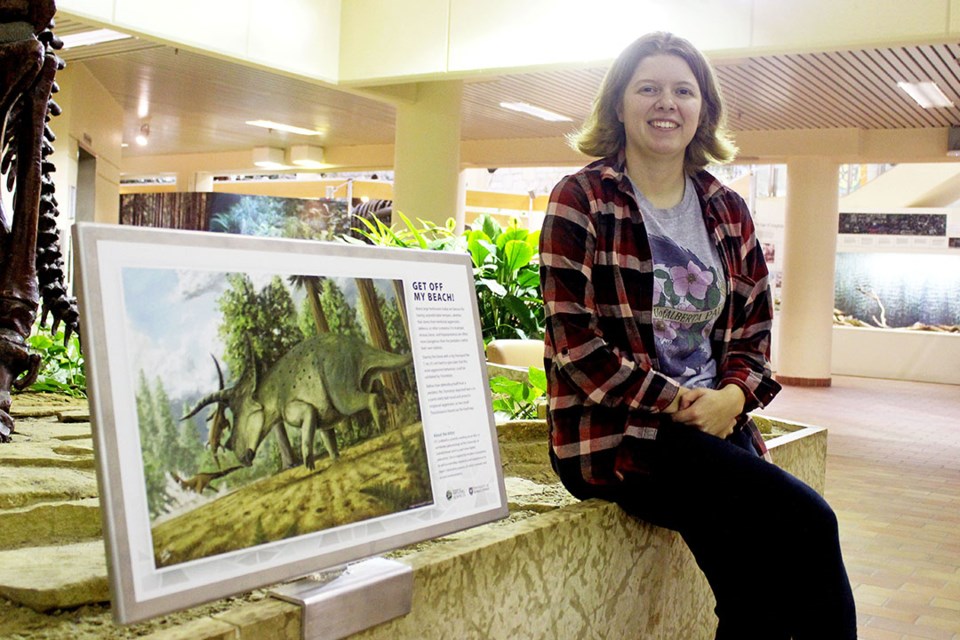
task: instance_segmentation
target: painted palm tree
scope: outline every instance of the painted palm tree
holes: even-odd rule
[[[318,334],[329,333],[330,331],[329,324],[320,302],[320,294],[323,278],[320,276],[296,275],[289,278],[290,284],[305,291]]]
[[[389,352],[393,350],[389,339],[385,321],[381,312],[382,297],[378,295],[373,280],[365,278],[357,278],[356,282],[361,305],[361,311],[367,327],[370,341],[376,348]],[[385,388],[390,396],[398,399],[405,390],[404,380],[398,372],[392,371],[383,373],[382,379]],[[389,424],[394,425],[396,419],[392,409],[388,403]]]

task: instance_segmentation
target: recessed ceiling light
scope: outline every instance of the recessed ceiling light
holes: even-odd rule
[[[65,49],[104,43],[117,40],[132,38],[131,35],[114,31],[109,29],[98,29],[77,33],[64,35],[58,37],[63,41]]]
[[[252,120],[245,123],[254,126],[308,136],[321,136],[323,132],[312,129],[308,129],[285,124],[267,120]]]
[[[149,124],[142,124],[138,133],[135,138],[136,143],[141,146],[145,146],[149,143],[150,129]]]
[[[550,122],[565,122],[573,120],[566,116],[538,107],[522,102],[501,102],[500,105],[503,108],[531,115]]]
[[[954,104],[950,100],[934,82],[927,81],[914,83],[904,82],[898,82],[897,85],[903,90],[920,106],[925,109],[954,107]]]

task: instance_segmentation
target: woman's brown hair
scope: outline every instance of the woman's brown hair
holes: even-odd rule
[[[570,137],[572,147],[587,155],[601,157],[616,155],[625,145],[624,127],[617,114],[626,87],[640,61],[652,55],[674,55],[684,60],[690,68],[698,83],[703,105],[696,134],[685,151],[684,170],[690,175],[710,164],[722,164],[733,159],[737,151],[725,124],[725,114],[720,90],[711,66],[702,53],[687,40],[666,32],[653,32],[639,38],[622,51],[605,75],[591,112],[581,129]]]

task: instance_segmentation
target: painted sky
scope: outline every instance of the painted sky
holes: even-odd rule
[[[129,350],[133,372],[144,371],[150,381],[160,377],[172,401],[198,391],[204,392],[218,388],[217,373],[210,356],[214,355],[223,363],[222,355],[224,346],[218,335],[221,318],[217,303],[218,298],[228,288],[227,273],[214,271],[130,268],[123,268],[124,301]],[[247,273],[258,290],[269,283],[274,274]],[[291,290],[294,300],[298,305],[303,296],[297,290]]]
[[[226,274],[218,272],[183,271],[168,269],[125,268],[123,272],[124,299],[128,343],[133,372],[144,371],[151,382],[159,376],[172,400],[192,391],[217,388],[216,372],[209,354],[221,355],[224,347],[216,334],[220,319],[215,300],[226,288]]]

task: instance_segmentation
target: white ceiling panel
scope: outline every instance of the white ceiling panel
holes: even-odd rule
[[[131,141],[143,122],[151,124],[150,146],[125,148],[125,155],[192,153],[234,151],[263,145],[318,144],[322,146],[389,144],[395,139],[395,109],[386,103],[315,83],[135,38],[61,52],[68,64],[84,64],[124,109],[124,138]],[[926,110],[919,107],[895,84],[899,81],[933,81],[960,106],[960,44],[952,43],[857,50],[763,56],[721,62],[716,69],[729,109],[729,124],[734,131],[853,128],[866,129],[906,129],[940,127],[960,124],[960,107]],[[587,114],[605,69],[591,68],[508,75],[464,82],[462,136],[466,140],[517,138],[553,138],[573,132]],[[324,131],[323,138],[311,138],[255,128],[244,123],[253,119],[266,119]],[[572,122],[548,122],[499,107],[502,101],[524,102],[566,115]],[[90,28],[73,21],[60,22],[56,28],[59,36]],[[137,113],[144,104],[150,105],[146,118]]]

